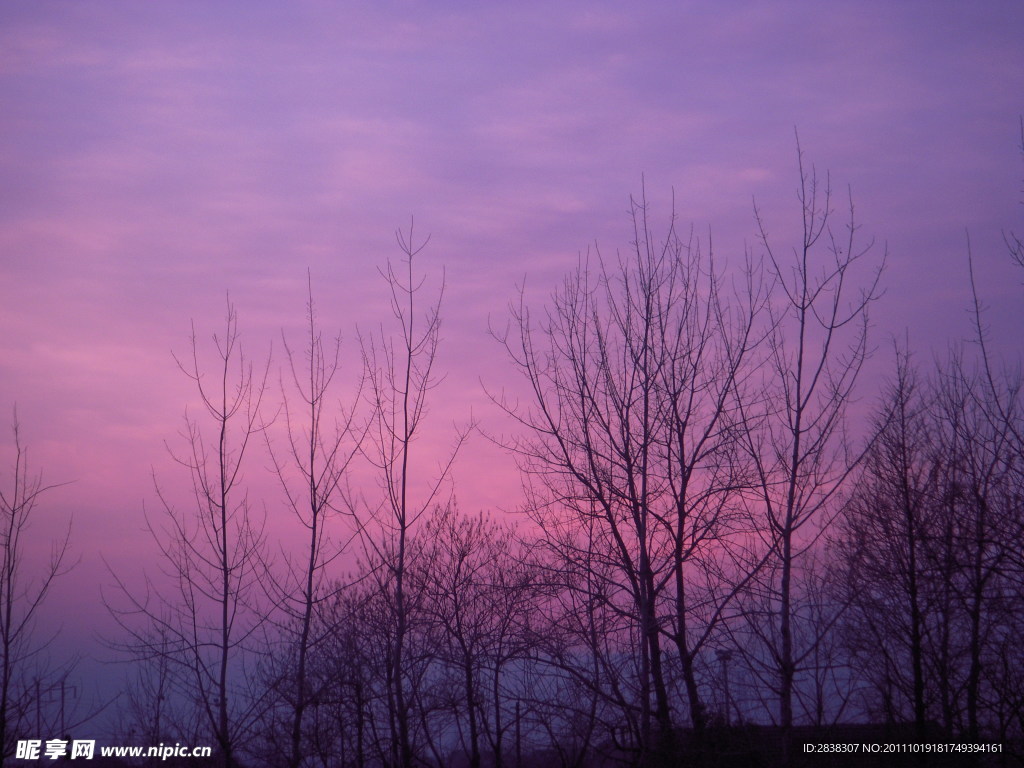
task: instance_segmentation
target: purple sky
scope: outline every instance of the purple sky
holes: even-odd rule
[[[673,187],[681,221],[712,232],[719,257],[739,264],[745,245],[756,246],[751,202],[755,197],[781,247],[797,222],[794,126],[809,159],[830,172],[840,194],[851,185],[863,234],[889,246],[886,295],[875,311],[875,341],[905,330],[924,361],[968,333],[965,232],[969,231],[993,330],[1005,354],[1016,355],[1024,310],[1021,273],[1010,268],[1001,232],[1024,229],[1019,116],[1024,108],[1024,4],[1013,2],[728,3],[648,3],[634,9],[611,3],[379,3],[373,9],[327,2],[16,2],[0,5],[0,409],[16,404],[33,460],[49,480],[75,482],[52,493],[40,513],[41,530],[74,515],[74,548],[82,561],[55,601],[70,631],[84,636],[101,622],[98,585],[106,580],[100,556],[127,568],[146,551],[140,509],[154,504],[151,469],[168,485],[181,482],[164,450],[193,394],[170,354],[187,351],[190,319],[204,336],[220,327],[226,289],[237,306],[246,347],[257,356],[303,322],[306,269],[311,269],[323,327],[344,333],[347,358],[356,366],[355,323],[369,329],[387,319],[386,293],[376,269],[396,253],[393,232],[411,217],[433,237],[422,264],[436,283],[446,269],[442,366],[449,376],[435,397],[433,441],[446,442],[452,419],[492,418],[478,380],[498,386],[512,374],[486,331],[489,316],[500,321],[523,276],[536,303],[594,240],[606,251],[629,244],[628,198],[643,178],[656,211],[665,214]],[[466,509],[514,504],[517,479],[508,458],[478,439],[458,467],[459,496]]]

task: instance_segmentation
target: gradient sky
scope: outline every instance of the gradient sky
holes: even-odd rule
[[[488,318],[500,324],[521,281],[536,304],[593,242],[607,252],[629,244],[628,197],[644,183],[656,213],[666,214],[673,188],[680,221],[712,234],[719,257],[739,264],[746,246],[757,252],[751,202],[756,199],[780,247],[798,222],[795,127],[808,159],[830,172],[839,194],[851,187],[863,235],[889,248],[884,297],[874,312],[876,342],[906,331],[924,361],[969,333],[965,242],[969,231],[989,318],[1004,355],[1016,357],[1024,312],[1022,274],[1009,265],[1002,232],[1024,229],[1019,116],[1024,109],[1024,7],[1020,2],[651,2],[636,7],[588,2],[498,4],[389,2],[367,6],[329,2],[13,2],[0,4],[0,407],[5,425],[15,402],[33,462],[49,481],[74,481],[50,494],[38,517],[40,535],[74,515],[73,544],[80,564],[55,597],[50,618],[80,643],[104,625],[98,585],[108,581],[101,558],[129,571],[148,551],[140,511],[155,504],[151,470],[168,486],[183,483],[166,454],[193,394],[170,354],[187,352],[191,320],[204,337],[221,326],[225,291],[231,291],[247,350],[257,358],[304,322],[306,268],[311,270],[323,328],[343,334],[346,359],[357,366],[356,324],[369,330],[387,319],[386,290],[376,269],[397,254],[393,231],[410,221],[433,238],[422,262],[432,288],[445,270],[444,341],[439,364],[448,377],[436,397],[429,445],[448,441],[452,419],[492,419],[479,379],[498,387],[512,374],[487,332]],[[510,459],[478,439],[456,469],[463,508],[514,506],[518,482]],[[265,461],[259,456],[250,473],[258,485]],[[33,556],[48,552],[47,538],[38,536]]]

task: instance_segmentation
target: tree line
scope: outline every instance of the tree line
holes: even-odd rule
[[[1024,549],[1024,419],[1019,368],[996,360],[976,290],[970,342],[931,365],[922,365],[905,342],[893,343],[891,374],[867,407],[857,398],[871,347],[869,313],[880,297],[885,250],[861,238],[853,206],[799,154],[798,242],[784,249],[755,208],[758,242],[737,265],[720,263],[709,241],[679,229],[675,213],[658,229],[644,195],[630,201],[631,244],[613,256],[592,249],[539,307],[521,291],[493,336],[504,349],[518,383],[489,397],[511,426],[500,434],[455,427],[449,452],[440,457],[420,447],[437,384],[443,286],[431,290],[419,263],[426,244],[411,227],[396,234],[401,259],[381,269],[391,308],[391,325],[359,336],[354,352],[323,336],[311,282],[302,342],[284,338],[279,380],[271,380],[272,360],[244,352],[234,305],[212,341],[213,368],[194,328],[188,354],[174,359],[199,399],[169,449],[182,472],[155,478],[156,508],[145,511],[162,572],[140,585],[116,574],[106,602],[122,631],[111,643],[133,665],[133,681],[120,701],[123,736],[139,743],[215,744],[223,766],[522,766],[671,765],[758,754],[740,735],[778,744],[770,760],[794,765],[796,736],[850,722],[911,726],[915,737],[1003,743],[1003,761],[1024,751]],[[5,759],[32,728],[27,628],[51,581],[63,572],[66,543],[57,548],[46,579],[27,593],[16,585],[25,560],[16,534],[43,487],[18,464],[4,496],[0,556],[0,743]],[[518,463],[524,499],[514,516],[460,509],[450,472],[464,444],[475,432],[503,446]],[[281,492],[274,498],[251,499],[245,482],[261,464],[269,464]],[[265,534],[267,518],[292,520],[303,542],[285,550]],[[1009,254],[1022,263],[1020,240],[1010,234]]]

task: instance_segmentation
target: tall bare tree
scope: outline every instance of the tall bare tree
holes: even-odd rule
[[[821,179],[813,166],[807,167],[798,142],[800,238],[791,258],[785,258],[774,247],[765,218],[755,209],[761,243],[776,284],[776,322],[764,371],[764,389],[757,405],[744,408],[745,443],[756,468],[758,501],[763,513],[762,536],[770,557],[750,593],[758,607],[748,608],[748,627],[754,645],[761,648],[765,684],[776,693],[779,720],[786,744],[794,721],[794,691],[801,664],[814,650],[816,633],[803,631],[801,647],[796,647],[799,596],[795,587],[803,561],[838,508],[839,495],[861,455],[847,431],[845,419],[863,363],[868,355],[868,308],[879,295],[880,266],[869,268],[864,278],[858,275],[874,243],[861,244],[851,198],[848,217],[840,228],[833,228],[832,190],[828,175]]]
[[[294,353],[286,338],[282,339],[288,363],[288,376],[281,381],[287,448],[276,451],[268,433],[268,448],[275,474],[280,482],[287,508],[306,530],[305,548],[298,559],[282,551],[283,574],[278,575],[268,566],[268,590],[271,601],[280,608],[279,635],[274,644],[281,644],[280,653],[271,654],[272,685],[283,704],[285,722],[280,721],[279,705],[272,708],[271,739],[275,739],[279,729],[287,733],[287,764],[292,768],[299,766],[306,753],[304,722],[309,705],[322,693],[310,685],[309,657],[328,636],[329,628],[314,621],[321,605],[332,599],[341,585],[331,580],[328,568],[344,551],[356,532],[350,527],[329,533],[330,518],[351,512],[345,497],[348,468],[360,447],[365,428],[355,422],[356,405],[361,395],[361,380],[357,382],[349,407],[332,399],[340,372],[340,337],[326,344],[317,322],[310,274],[308,280],[307,322],[305,344],[301,359]]]
[[[1020,425],[1020,377],[1010,380],[998,401],[979,365],[970,367],[957,351],[944,371],[939,373],[935,391],[937,454],[941,457],[943,529],[955,549],[948,560],[954,571],[947,577],[953,600],[952,642],[960,643],[963,675],[959,687],[963,694],[964,719],[953,724],[969,738],[979,738],[991,723],[987,723],[986,691],[991,681],[990,668],[993,643],[1007,630],[1007,622],[1014,612],[1011,596],[1016,582],[1018,599],[1020,580],[1014,562],[1020,550],[1014,543],[1024,530],[1021,500],[1024,495],[1024,479],[1020,441],[1006,425]]]
[[[837,527],[833,550],[843,565],[838,587],[849,610],[843,621],[856,665],[881,696],[888,720],[896,723],[909,714],[915,725],[916,738],[924,740],[929,715],[925,672],[928,649],[931,580],[937,575],[929,562],[936,519],[935,502],[941,480],[925,395],[906,351],[897,349],[896,371],[873,422],[876,436],[866,455]]]
[[[948,734],[976,738],[983,734],[1012,742],[1012,735],[1021,731],[1024,697],[1019,694],[1021,657],[1018,644],[1006,641],[1018,632],[1023,564],[1017,544],[1024,530],[1020,501],[1024,492],[1020,361],[1013,366],[997,365],[975,279],[974,261],[968,239],[968,270],[972,292],[973,344],[954,347],[923,382],[909,366],[906,353],[899,353],[896,377],[876,418],[877,437],[869,450],[839,527],[838,550],[847,570],[845,584],[851,609],[845,620],[853,654],[876,693],[873,708],[892,722],[912,716],[920,739],[927,721],[939,723]],[[1020,242],[1011,234],[1005,239],[1014,259]]]
[[[509,441],[526,479],[530,512],[552,550],[570,567],[580,566],[604,583],[576,580],[601,594],[607,606],[628,620],[636,668],[627,705],[638,710],[637,748],[642,758],[674,750],[673,674],[667,667],[666,642],[676,650],[691,722],[699,732],[706,718],[696,672],[698,662],[737,587],[730,561],[739,550],[723,546],[727,540],[738,543],[743,527],[736,497],[746,480],[736,452],[742,419],[736,392],[745,389],[765,293],[749,268],[740,291],[728,292],[709,245],[705,251],[694,237],[684,240],[676,232],[675,211],[661,240],[652,231],[645,199],[631,201],[633,240],[629,252],[608,265],[599,253],[566,279],[539,322],[533,320],[523,298],[513,310],[512,331],[499,336],[533,398],[528,408],[496,397],[496,401],[525,428],[525,436]]]
[[[411,685],[413,681],[406,654],[412,614],[408,578],[411,538],[418,524],[438,502],[443,502],[452,464],[467,432],[457,432],[451,452],[440,459],[436,473],[421,472],[413,445],[423,431],[430,393],[440,381],[434,369],[440,338],[442,286],[435,300],[423,311],[416,301],[426,279],[418,275],[413,265],[430,239],[417,240],[411,223],[408,232],[398,231],[396,237],[403,258],[397,268],[391,262],[381,271],[390,289],[392,315],[398,327],[394,336],[384,330],[363,339],[363,354],[367,380],[369,426],[361,451],[373,466],[379,480],[380,500],[370,505],[368,519],[362,522],[364,543],[378,572],[376,581],[385,592],[393,623],[387,665],[389,727],[391,734],[390,764],[410,768],[414,759]]]
[[[236,311],[228,299],[224,331],[211,337],[215,363],[212,376],[206,375],[194,326],[188,358],[174,357],[179,368],[195,385],[200,405],[200,416],[186,410],[181,451],[168,447],[172,457],[190,476],[192,503],[187,508],[179,506],[159,482],[155,483],[161,508],[156,516],[147,515],[147,525],[160,554],[163,579],[147,578],[141,590],[116,577],[120,603],[107,602],[128,638],[116,645],[138,659],[166,658],[172,663],[178,684],[188,695],[221,753],[224,766],[230,768],[237,764],[237,754],[258,717],[263,697],[250,689],[257,631],[264,621],[263,610],[257,606],[262,561],[263,525],[252,509],[246,491],[244,470],[253,439],[265,428],[261,409],[270,359],[259,369],[243,352]]]
[[[846,567],[844,586],[851,609],[845,619],[852,654],[875,693],[872,709],[894,723],[911,717],[921,738],[928,722],[938,723],[949,735],[974,739],[1019,734],[1024,698],[1014,689],[1022,659],[1018,644],[1006,641],[1018,631],[1022,584],[1018,541],[1024,530],[1020,501],[1024,496],[1024,472],[1019,441],[1006,419],[1020,423],[1019,378],[1000,379],[1002,387],[994,392],[982,361],[968,362],[962,349],[954,349],[921,388],[903,358],[895,381],[877,417],[881,430],[869,451],[838,529],[837,551]]]
[[[68,561],[70,526],[52,542],[48,560],[42,563],[33,563],[28,550],[29,531],[37,516],[40,498],[57,485],[43,483],[42,474],[31,469],[27,447],[23,444],[16,410],[12,422],[13,454],[9,477],[0,489],[0,763],[13,755],[16,741],[35,732],[39,724],[41,694],[52,694],[54,687],[63,686],[69,669],[51,667],[46,655],[48,640],[36,633],[36,619],[56,580],[70,569]]]

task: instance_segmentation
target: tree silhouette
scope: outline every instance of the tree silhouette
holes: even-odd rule
[[[523,435],[505,441],[517,457],[527,486],[527,507],[560,571],[578,573],[564,584],[601,596],[591,608],[617,616],[619,653],[630,655],[631,674],[611,686],[610,696],[636,724],[635,746],[641,755],[673,752],[675,670],[668,668],[667,646],[672,646],[688,704],[689,721],[699,733],[706,720],[697,678],[698,661],[743,579],[754,569],[740,540],[746,526],[736,497],[748,480],[739,449],[744,417],[736,394],[746,387],[765,295],[756,275],[748,268],[737,293],[727,291],[710,247],[678,237],[674,210],[663,240],[652,233],[646,199],[630,201],[633,236],[630,251],[609,265],[598,252],[567,277],[537,322],[522,298],[512,310],[512,329],[499,337],[532,397],[528,407],[496,396],[494,400],[523,427]]]
[[[138,660],[164,658],[171,662],[177,685],[197,710],[206,732],[217,743],[225,768],[233,768],[259,716],[264,696],[252,690],[257,631],[266,619],[258,604],[262,567],[263,523],[254,516],[244,484],[244,464],[253,440],[265,427],[261,409],[270,357],[261,371],[243,353],[235,308],[228,299],[224,333],[212,335],[216,365],[208,379],[201,363],[199,345],[193,325],[189,359],[174,358],[179,368],[196,386],[202,419],[186,410],[182,452],[169,447],[172,458],[189,474],[193,502],[189,509],[181,509],[158,482],[159,515],[147,517],[147,525],[160,554],[163,583],[148,577],[140,589],[115,576],[121,606],[108,600],[108,606],[128,637],[115,645]]]
[[[373,581],[379,588],[390,615],[386,677],[391,764],[408,768],[414,763],[413,727],[416,676],[406,652],[413,612],[409,592],[410,539],[418,525],[437,503],[443,503],[452,464],[467,432],[457,432],[453,448],[434,475],[425,480],[415,459],[414,442],[421,434],[428,408],[429,395],[439,382],[434,367],[440,339],[440,312],[443,284],[434,302],[422,311],[416,301],[426,279],[415,274],[414,263],[430,240],[417,241],[412,223],[407,234],[398,230],[396,237],[403,261],[397,269],[390,261],[382,273],[389,287],[391,312],[398,328],[393,336],[384,331],[362,338],[369,425],[361,451],[373,467],[379,484],[380,498],[368,503],[368,512],[361,523],[362,539],[374,571]]]
[[[46,655],[49,640],[39,637],[36,631],[36,619],[56,580],[71,568],[68,562],[70,526],[52,542],[49,559],[41,567],[31,561],[27,550],[29,533],[36,516],[40,498],[58,485],[43,483],[42,474],[32,471],[27,448],[23,443],[16,409],[12,421],[13,453],[9,477],[0,488],[0,762],[14,755],[16,741],[34,734],[42,727],[57,729],[62,723],[53,722],[47,707],[47,722],[41,722],[43,696],[63,688],[70,668],[52,667]],[[64,716],[62,700],[60,717]]]
[[[868,308],[878,297],[881,266],[874,269],[861,284],[856,274],[874,243],[860,244],[851,198],[848,218],[841,229],[833,229],[832,193],[829,177],[820,178],[813,166],[807,168],[798,143],[800,238],[792,259],[784,259],[773,246],[764,217],[755,209],[761,242],[776,288],[776,319],[763,372],[764,388],[752,403],[744,404],[745,444],[755,465],[757,502],[761,508],[760,534],[770,557],[749,590],[746,614],[751,660],[760,671],[764,686],[774,692],[785,745],[794,722],[794,692],[802,662],[813,654],[819,635],[812,628],[795,626],[800,620],[798,582],[803,558],[813,552],[819,535],[837,511],[841,493],[860,456],[845,428],[846,415],[861,368],[868,354]]]
[[[276,694],[268,731],[271,744],[280,740],[280,731],[287,733],[287,761],[290,768],[298,768],[308,751],[304,729],[306,711],[322,692],[310,684],[309,657],[327,637],[327,629],[315,620],[322,604],[332,599],[340,587],[329,578],[329,567],[344,551],[355,532],[349,529],[333,540],[329,534],[330,517],[350,512],[345,494],[348,468],[359,450],[366,429],[355,422],[355,406],[361,394],[361,380],[349,408],[330,402],[340,371],[340,338],[326,344],[317,325],[311,278],[308,274],[307,333],[301,363],[285,338],[283,342],[288,362],[288,385],[282,376],[283,416],[287,434],[287,447],[283,452],[275,450],[268,434],[268,448],[274,473],[279,480],[287,507],[308,533],[303,553],[296,559],[282,552],[283,573],[279,575],[267,564],[267,591],[272,604],[279,608],[278,628],[269,663],[270,684]]]

